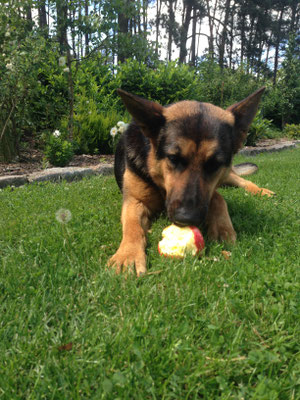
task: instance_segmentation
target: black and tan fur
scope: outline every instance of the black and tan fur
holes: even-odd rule
[[[153,215],[165,208],[171,221],[180,225],[206,225],[209,239],[235,242],[236,234],[232,225],[225,200],[216,190],[220,185],[231,185],[243,188],[251,193],[271,196],[273,192],[261,188],[239,176],[232,166],[233,155],[241,148],[246,137],[248,129],[256,113],[264,87],[240,102],[233,105],[225,110],[210,104],[193,101],[182,101],[166,107],[154,102],[146,100],[121,90],[118,91],[133,120],[118,144],[115,160],[115,176],[123,195],[123,203],[121,217],[123,236],[119,249],[109,261],[109,265],[115,267],[118,273],[134,264],[138,276],[146,271],[146,235]]]

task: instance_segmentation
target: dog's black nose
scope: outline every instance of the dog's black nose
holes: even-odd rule
[[[190,208],[188,209],[184,207],[179,207],[174,211],[173,216],[173,222],[179,225],[199,225],[203,222],[204,222],[205,215],[206,213],[202,211],[204,210]]]

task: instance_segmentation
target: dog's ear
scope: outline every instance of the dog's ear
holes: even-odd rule
[[[235,130],[234,151],[237,152],[242,146],[246,138],[248,130],[256,114],[260,100],[265,89],[265,87],[262,87],[252,94],[243,100],[230,106],[227,110],[233,113],[235,117]]]
[[[135,121],[141,128],[146,137],[155,138],[158,133],[160,128],[164,125],[165,121],[165,117],[163,115],[163,106],[155,102],[144,99],[120,89],[116,89],[127,109],[132,116]]]

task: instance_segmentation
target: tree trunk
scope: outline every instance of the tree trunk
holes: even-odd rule
[[[175,15],[173,7],[173,0],[168,0],[169,19],[168,40],[168,54],[167,56],[169,61],[171,61],[172,57],[172,51],[173,33],[175,21]]]
[[[240,61],[242,65],[244,61],[245,39],[245,17],[246,19],[245,13],[243,9],[243,5],[242,4],[242,8],[241,12],[242,14],[240,18],[241,18],[241,42],[240,57]]]
[[[89,54],[89,35],[87,31],[85,34],[85,56]],[[84,4],[85,10],[85,16],[87,20],[89,13],[89,8],[88,10],[89,5],[89,1],[87,0],[85,0],[85,6]]]
[[[189,3],[184,7],[183,16],[184,16],[183,20],[183,24],[181,28],[180,41],[180,46],[179,61],[180,63],[184,63],[186,59],[187,51],[187,40],[189,27],[191,19],[192,6],[191,2],[187,2]]]
[[[210,33],[208,40],[209,49],[209,53],[210,57],[214,58],[214,19],[218,0],[215,0],[215,4],[214,9],[212,14],[212,12],[210,3],[211,1],[210,0],[206,0],[207,13],[209,25],[209,29]]]
[[[29,5],[27,5],[25,9],[26,9],[26,18],[28,22],[29,20],[32,24],[32,13],[31,6]]]
[[[219,64],[222,70],[224,67],[224,63],[225,45],[227,33],[227,29],[229,16],[230,10],[230,4],[231,0],[226,0],[225,7],[225,15],[223,23],[223,27],[220,40],[219,53]]]
[[[196,33],[197,25],[197,12],[195,6],[193,9],[193,15],[192,28],[192,32],[191,51],[191,59],[190,61],[191,65],[195,66],[196,64],[196,39],[197,31]]]
[[[230,33],[229,50],[229,68],[232,69],[233,63],[232,56],[233,58],[233,46],[234,28],[234,19],[235,9],[234,7],[231,11],[230,29]]]
[[[279,14],[278,23],[277,34],[275,52],[274,62],[273,81],[273,85],[276,85],[277,76],[279,57],[279,50],[281,38],[281,29],[283,16],[284,8],[283,6]]]
[[[159,38],[159,29],[161,14],[162,0],[157,0],[156,3],[156,22],[155,20],[156,26],[156,35],[155,48],[155,52],[157,59],[158,57],[158,50],[159,44],[158,46]]]
[[[38,20],[40,29],[42,29],[47,37],[48,35],[48,31],[47,16],[46,9],[45,0],[39,2],[38,13]]]
[[[57,22],[57,34],[58,40],[60,47],[60,54],[64,54],[67,50],[66,44],[68,43],[67,39],[67,35],[68,13],[68,9],[66,0],[56,0]]]
[[[118,61],[122,63],[126,60],[127,57],[126,50],[124,47],[124,43],[123,39],[128,35],[129,23],[129,19],[126,15],[126,9],[128,5],[129,0],[125,0],[123,4],[122,8],[118,14]]]

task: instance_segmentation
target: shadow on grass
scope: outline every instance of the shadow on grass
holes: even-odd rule
[[[237,201],[233,199],[227,199],[228,210],[232,220],[234,228],[236,231],[237,235],[242,234],[246,234],[250,236],[256,236],[262,233],[272,233],[279,230],[278,229],[283,223],[287,224],[291,217],[288,212],[285,213],[281,206],[279,210],[274,203],[273,199],[257,199],[262,202],[261,206],[251,198],[246,198],[242,201]],[[264,202],[270,202],[267,206]]]

